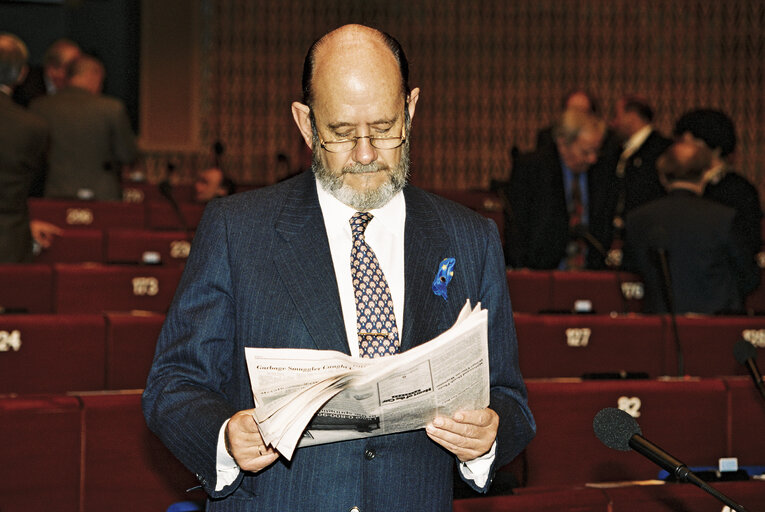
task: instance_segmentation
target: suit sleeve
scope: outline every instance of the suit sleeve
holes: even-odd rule
[[[500,241],[496,227],[491,220],[485,218],[486,232],[486,240],[485,257],[481,271],[481,278],[479,294],[481,305],[489,311],[488,334],[490,366],[490,406],[499,416],[499,428],[497,436],[496,454],[489,479],[483,488],[476,487],[473,482],[466,480],[469,485],[479,492],[486,492],[497,469],[509,463],[522,451],[535,435],[536,427],[532,414],[527,403],[527,393],[519,367],[517,342]]]
[[[219,430],[224,421],[236,413],[236,408],[224,398],[231,383],[235,347],[235,312],[230,271],[225,218],[218,204],[211,203],[206,210],[197,232],[189,259],[158,341],[154,360],[143,396],[143,409],[148,425],[180,461],[195,474],[208,494],[213,498],[226,496],[239,486],[242,474],[230,485],[216,493],[216,451]]]

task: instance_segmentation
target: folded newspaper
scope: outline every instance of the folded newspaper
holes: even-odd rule
[[[459,410],[482,409],[489,405],[489,370],[487,330],[488,312],[478,304],[473,309],[468,300],[451,328],[432,340],[396,355],[373,359],[354,358],[341,352],[327,350],[246,348],[245,353],[255,404],[255,419],[265,443],[289,460],[297,447],[393,433],[423,428],[438,415],[450,416]]]

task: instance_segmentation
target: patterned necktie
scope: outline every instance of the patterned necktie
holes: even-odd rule
[[[350,220],[353,242],[351,253],[351,272],[354,288],[357,316],[358,343],[361,358],[372,358],[395,354],[400,344],[393,308],[393,303],[388,285],[374,252],[365,241],[364,231],[373,217],[369,212],[356,212]]]

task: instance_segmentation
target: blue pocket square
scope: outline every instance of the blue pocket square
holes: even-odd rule
[[[454,274],[455,258],[445,258],[439,265],[435,278],[432,285],[432,289],[435,295],[440,296],[445,300],[448,300],[447,291],[447,287]]]

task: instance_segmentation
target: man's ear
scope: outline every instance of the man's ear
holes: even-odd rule
[[[413,88],[410,92],[408,99],[407,105],[409,112],[410,122],[414,118],[415,108],[419,97],[420,89],[418,88]]]
[[[300,132],[309,148],[313,149],[313,136],[310,118],[310,107],[299,102],[293,102],[291,108],[294,120]]]

